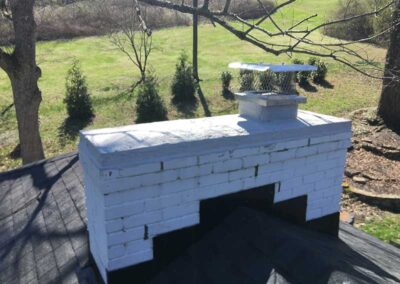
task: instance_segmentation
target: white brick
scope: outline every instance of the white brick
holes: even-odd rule
[[[97,170],[97,169],[94,171],[90,171],[92,172],[94,177],[97,177],[103,180],[104,179],[111,179],[119,176],[119,170],[113,169]]]
[[[162,210],[162,218],[165,220],[173,219],[174,218],[181,217],[199,212],[199,201],[194,201],[196,202],[192,202],[171,207],[166,208]]]
[[[181,202],[184,203],[188,203],[195,200],[198,200],[198,194],[199,190],[197,187],[196,189],[188,190],[182,192],[182,198]]]
[[[153,185],[155,186],[151,186],[138,188],[122,191],[107,194],[104,198],[105,206],[111,206],[128,202],[141,200],[158,196],[161,192],[162,186],[160,185]]]
[[[343,133],[335,134],[326,136],[314,137],[313,136],[310,140],[310,144],[316,144],[330,142],[332,141],[347,140],[351,139],[351,132],[345,132]]]
[[[148,211],[158,210],[164,208],[171,206],[177,205],[181,202],[182,198],[180,193],[175,193],[173,194],[172,194],[151,199],[145,201],[145,210]]]
[[[289,199],[293,198],[292,195],[293,197],[292,189],[287,188],[287,189],[279,191],[278,193],[276,190],[274,197],[274,203],[283,201]]]
[[[303,166],[294,168],[294,170],[291,174],[293,175],[291,176],[299,177],[313,173],[318,170],[319,170],[319,166],[317,163],[311,164],[307,163],[309,164]]]
[[[109,221],[106,221],[105,225],[106,227],[106,232],[109,233],[117,231],[122,229],[123,227],[123,223],[121,218],[120,218]]]
[[[153,248],[153,240],[151,239],[139,239],[141,240],[137,240],[129,242],[125,244],[126,254],[130,254],[137,253],[137,252],[149,250]]]
[[[193,178],[184,180],[179,180],[169,183],[165,183],[161,185],[161,195],[166,195],[191,189],[197,187],[198,185],[197,178]]]
[[[158,163],[152,163],[140,165],[134,167],[121,169],[119,171],[119,176],[125,177],[126,176],[131,176],[140,175],[148,173],[156,172],[161,170],[161,166],[160,162],[156,162]]]
[[[125,251],[126,249],[124,245],[115,245],[117,246],[113,246],[109,247],[108,251],[108,255],[109,259],[113,259],[115,258],[122,257],[125,253]]]
[[[164,233],[176,230],[197,224],[199,223],[199,214],[195,213],[197,214],[188,215],[186,216],[173,219],[163,222],[148,225],[148,229],[149,237],[153,237]]]
[[[231,157],[234,158],[238,158],[247,156],[252,155],[254,155],[260,153],[260,147],[251,147],[253,148],[248,148],[236,149],[231,152]]]
[[[106,208],[105,209],[105,219],[108,220],[132,215],[137,214],[144,211],[144,202],[142,201],[140,202],[135,202],[127,203]]]
[[[261,175],[265,174],[269,174],[278,172],[282,172],[286,171],[286,167],[284,165],[284,161],[280,161],[282,162],[277,162],[265,165],[260,165],[258,170],[258,174]]]
[[[318,164],[323,161],[327,160],[327,153],[322,153],[320,154],[314,155],[306,157],[306,164],[310,164],[315,165],[313,164]]]
[[[228,159],[230,156],[229,151],[224,151],[226,152],[219,153],[215,153],[203,155],[201,155],[198,157],[199,161],[199,164],[202,164],[214,162]]]
[[[256,155],[243,157],[243,167],[245,168],[252,167],[258,165],[264,165],[269,163],[270,159],[270,158],[269,154],[258,154],[260,155]]]
[[[153,251],[151,250],[144,250],[146,251],[141,251],[137,253],[132,254],[123,256],[124,257],[114,259],[109,262],[108,266],[108,270],[112,271],[139,263],[150,260],[153,258]]]
[[[297,159],[293,159],[285,160],[283,163],[285,171],[286,170],[289,168],[296,169],[304,167],[306,164],[306,159],[302,158],[295,158]]]
[[[298,178],[294,178],[283,180],[281,181],[280,185],[281,186],[277,188],[281,191],[285,191],[290,190],[294,188],[299,186],[299,185],[303,184],[303,178],[301,177],[296,177]]]
[[[320,144],[318,146],[318,153],[322,153],[334,151],[338,149],[339,149],[339,143],[337,142],[332,142],[328,143]]]
[[[164,170],[178,169],[179,168],[188,167],[193,166],[197,164],[197,157],[193,156],[191,157],[185,157],[169,160],[167,160],[163,161]]]
[[[330,206],[327,206],[322,209],[322,214],[323,216],[339,212],[340,210],[340,204],[339,202],[337,203],[331,203]]]
[[[337,167],[337,168],[324,171],[325,177],[326,178],[331,178],[331,177],[335,179],[336,180],[342,180],[343,178],[344,173],[343,171],[343,167]]]
[[[318,181],[322,179],[324,179],[324,172],[317,172],[303,176],[303,182],[304,184],[313,183]]]
[[[168,171],[164,171],[136,176],[130,177],[124,177],[110,180],[102,183],[101,187],[101,191],[106,194],[114,192],[143,187],[168,182],[178,179],[178,170],[170,170]]]
[[[295,157],[298,158],[300,158],[314,155],[318,153],[318,146],[306,146],[308,147],[304,147],[296,149]]]
[[[341,165],[341,161],[338,159],[327,159],[318,164],[318,168],[321,170],[328,170],[337,168]]]
[[[199,200],[202,200],[217,196],[217,189],[221,188],[219,187],[225,185],[228,183],[221,183],[223,184],[211,185],[199,188],[198,187],[197,194],[196,194]]]
[[[296,148],[306,146],[308,145],[308,139],[299,139],[301,140],[296,140],[288,141],[280,143],[278,143],[274,150],[277,151],[281,150],[286,149]]]
[[[213,184],[217,184],[227,182],[229,177],[228,173],[221,173],[217,174],[213,174],[206,176],[200,177],[198,181],[199,186],[201,187]]]
[[[107,236],[107,242],[109,246],[120,244],[122,244],[130,241],[139,239],[144,237],[144,226],[140,227],[138,227],[124,231],[120,231],[115,233],[112,233]]]
[[[271,163],[282,161],[289,159],[291,159],[295,157],[295,150],[281,150],[283,151],[273,152],[270,155],[270,159]]]
[[[268,144],[261,147],[260,152],[261,153],[268,153],[276,150],[277,146],[277,143],[271,143],[273,144]]]
[[[221,185],[214,190],[215,195],[210,197],[216,197],[228,194],[237,192],[243,190],[243,186],[244,182],[243,180],[235,180],[237,181],[233,181],[226,184]]]
[[[157,184],[164,183],[176,180],[178,177],[178,171],[176,170],[170,170],[166,171],[163,171],[159,173],[149,174],[139,176],[138,182],[138,186],[145,186]]]
[[[263,175],[258,175],[257,177],[247,178],[243,180],[244,182],[243,190],[244,189],[249,189],[255,187],[272,184],[277,182],[281,180],[274,174],[265,174]]]
[[[331,152],[327,154],[327,159],[341,159],[346,157],[347,153],[347,149],[341,149],[339,150],[338,150]]]
[[[242,179],[255,176],[255,166],[254,168],[242,169],[235,171],[229,172],[229,181],[233,181],[235,180]]]
[[[202,176],[211,174],[212,172],[213,165],[210,163],[211,164],[206,164],[198,166],[190,167],[179,169],[179,173],[178,174],[181,179],[185,179],[189,178]]]
[[[343,149],[343,148],[345,149],[349,149],[347,148],[351,147],[352,143],[351,145],[351,140],[349,139],[350,140],[345,140],[339,141],[338,146],[338,148]]]
[[[322,208],[318,208],[311,210],[307,210],[306,215],[306,219],[307,221],[318,218],[322,216]]]
[[[312,209],[319,208],[323,208],[329,206],[333,203],[333,199],[330,197],[321,197],[323,198],[315,199],[310,198],[308,201],[308,208],[312,210]]]
[[[124,228],[130,228],[140,226],[147,224],[158,222],[162,220],[162,214],[161,210],[157,210],[157,211],[146,212],[128,217],[123,219],[123,224]]]
[[[213,172],[215,173],[219,173],[237,170],[242,168],[242,165],[243,163],[241,159],[231,159],[227,160],[215,163],[213,167]]]
[[[303,184],[300,186],[296,187],[292,189],[292,198],[293,198],[308,194],[308,193],[313,191],[315,187],[313,182],[308,184]]]

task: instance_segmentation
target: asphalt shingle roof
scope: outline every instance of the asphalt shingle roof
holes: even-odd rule
[[[165,267],[159,272],[155,273],[151,283],[334,283],[348,281],[348,283],[400,283],[400,250],[363,233],[350,226],[341,224],[340,239],[309,231],[250,209],[239,208],[201,240]],[[85,203],[80,165],[77,154],[70,154],[33,164],[10,172],[0,174],[0,283],[100,283],[99,278],[89,257]]]
[[[88,242],[86,226],[86,215],[84,194],[82,188],[82,174],[76,153],[54,159],[4,174],[0,174],[0,283],[60,283],[93,282],[94,274],[89,262]]]

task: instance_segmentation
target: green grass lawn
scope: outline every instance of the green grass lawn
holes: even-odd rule
[[[40,112],[41,133],[47,158],[76,149],[77,140],[69,141],[63,146],[58,139],[58,130],[66,117],[65,107],[62,102],[65,91],[65,75],[75,57],[80,61],[93,99],[96,116],[89,128],[111,127],[133,123],[135,118],[134,97],[126,95],[126,91],[137,78],[137,72],[126,56],[111,44],[108,38],[104,37],[92,37],[61,41],[42,42],[38,44],[37,61],[42,70],[42,77],[39,82],[43,97]],[[221,72],[227,70],[228,63],[234,61],[275,62],[290,62],[291,58],[285,55],[277,57],[267,53],[249,44],[240,41],[220,27],[214,27],[210,24],[204,24],[199,27],[199,54],[200,76],[203,80],[201,86],[212,114],[217,115],[237,112],[236,103],[225,99],[221,95],[221,84],[219,79]],[[332,84],[332,88],[317,86],[313,92],[300,91],[309,98],[309,102],[303,108],[327,114],[343,116],[358,108],[376,105],[381,83],[362,76],[332,61],[328,61],[329,72],[328,81]],[[170,120],[188,116],[179,112],[170,104],[170,84],[177,59],[182,50],[191,51],[191,27],[178,27],[156,31],[153,38],[154,50],[150,59],[151,69],[159,76],[161,94],[168,106]],[[317,12],[320,16],[314,19],[312,25],[325,20],[329,12],[337,1],[299,0],[294,5],[276,14],[275,18],[289,26],[298,19]],[[20,165],[20,160],[12,160],[8,155],[18,143],[14,109],[0,117],[0,172]],[[12,102],[10,83],[4,72],[0,71],[0,112]],[[374,60],[382,63],[386,50],[363,44],[361,48],[365,49]],[[200,103],[194,113],[189,116],[197,117],[205,115]],[[315,34],[315,39],[323,36]],[[301,56],[297,58],[308,59]]]
[[[367,233],[372,235],[386,242],[394,245],[400,248],[400,214],[387,214],[387,216],[370,220],[368,220],[365,224],[361,226],[361,229]]]

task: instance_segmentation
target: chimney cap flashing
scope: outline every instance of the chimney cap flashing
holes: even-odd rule
[[[293,105],[297,105],[301,103],[307,103],[307,98],[303,96],[295,95],[284,95],[273,93],[258,92],[254,91],[235,93],[235,97],[240,101],[246,101],[255,103],[261,106],[274,106]]]

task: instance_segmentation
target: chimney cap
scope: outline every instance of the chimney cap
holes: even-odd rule
[[[270,71],[276,73],[290,72],[313,71],[317,70],[317,67],[312,65],[296,64],[280,64],[258,63],[247,63],[237,62],[233,62],[228,65],[229,68],[247,70],[263,72],[266,71]]]

